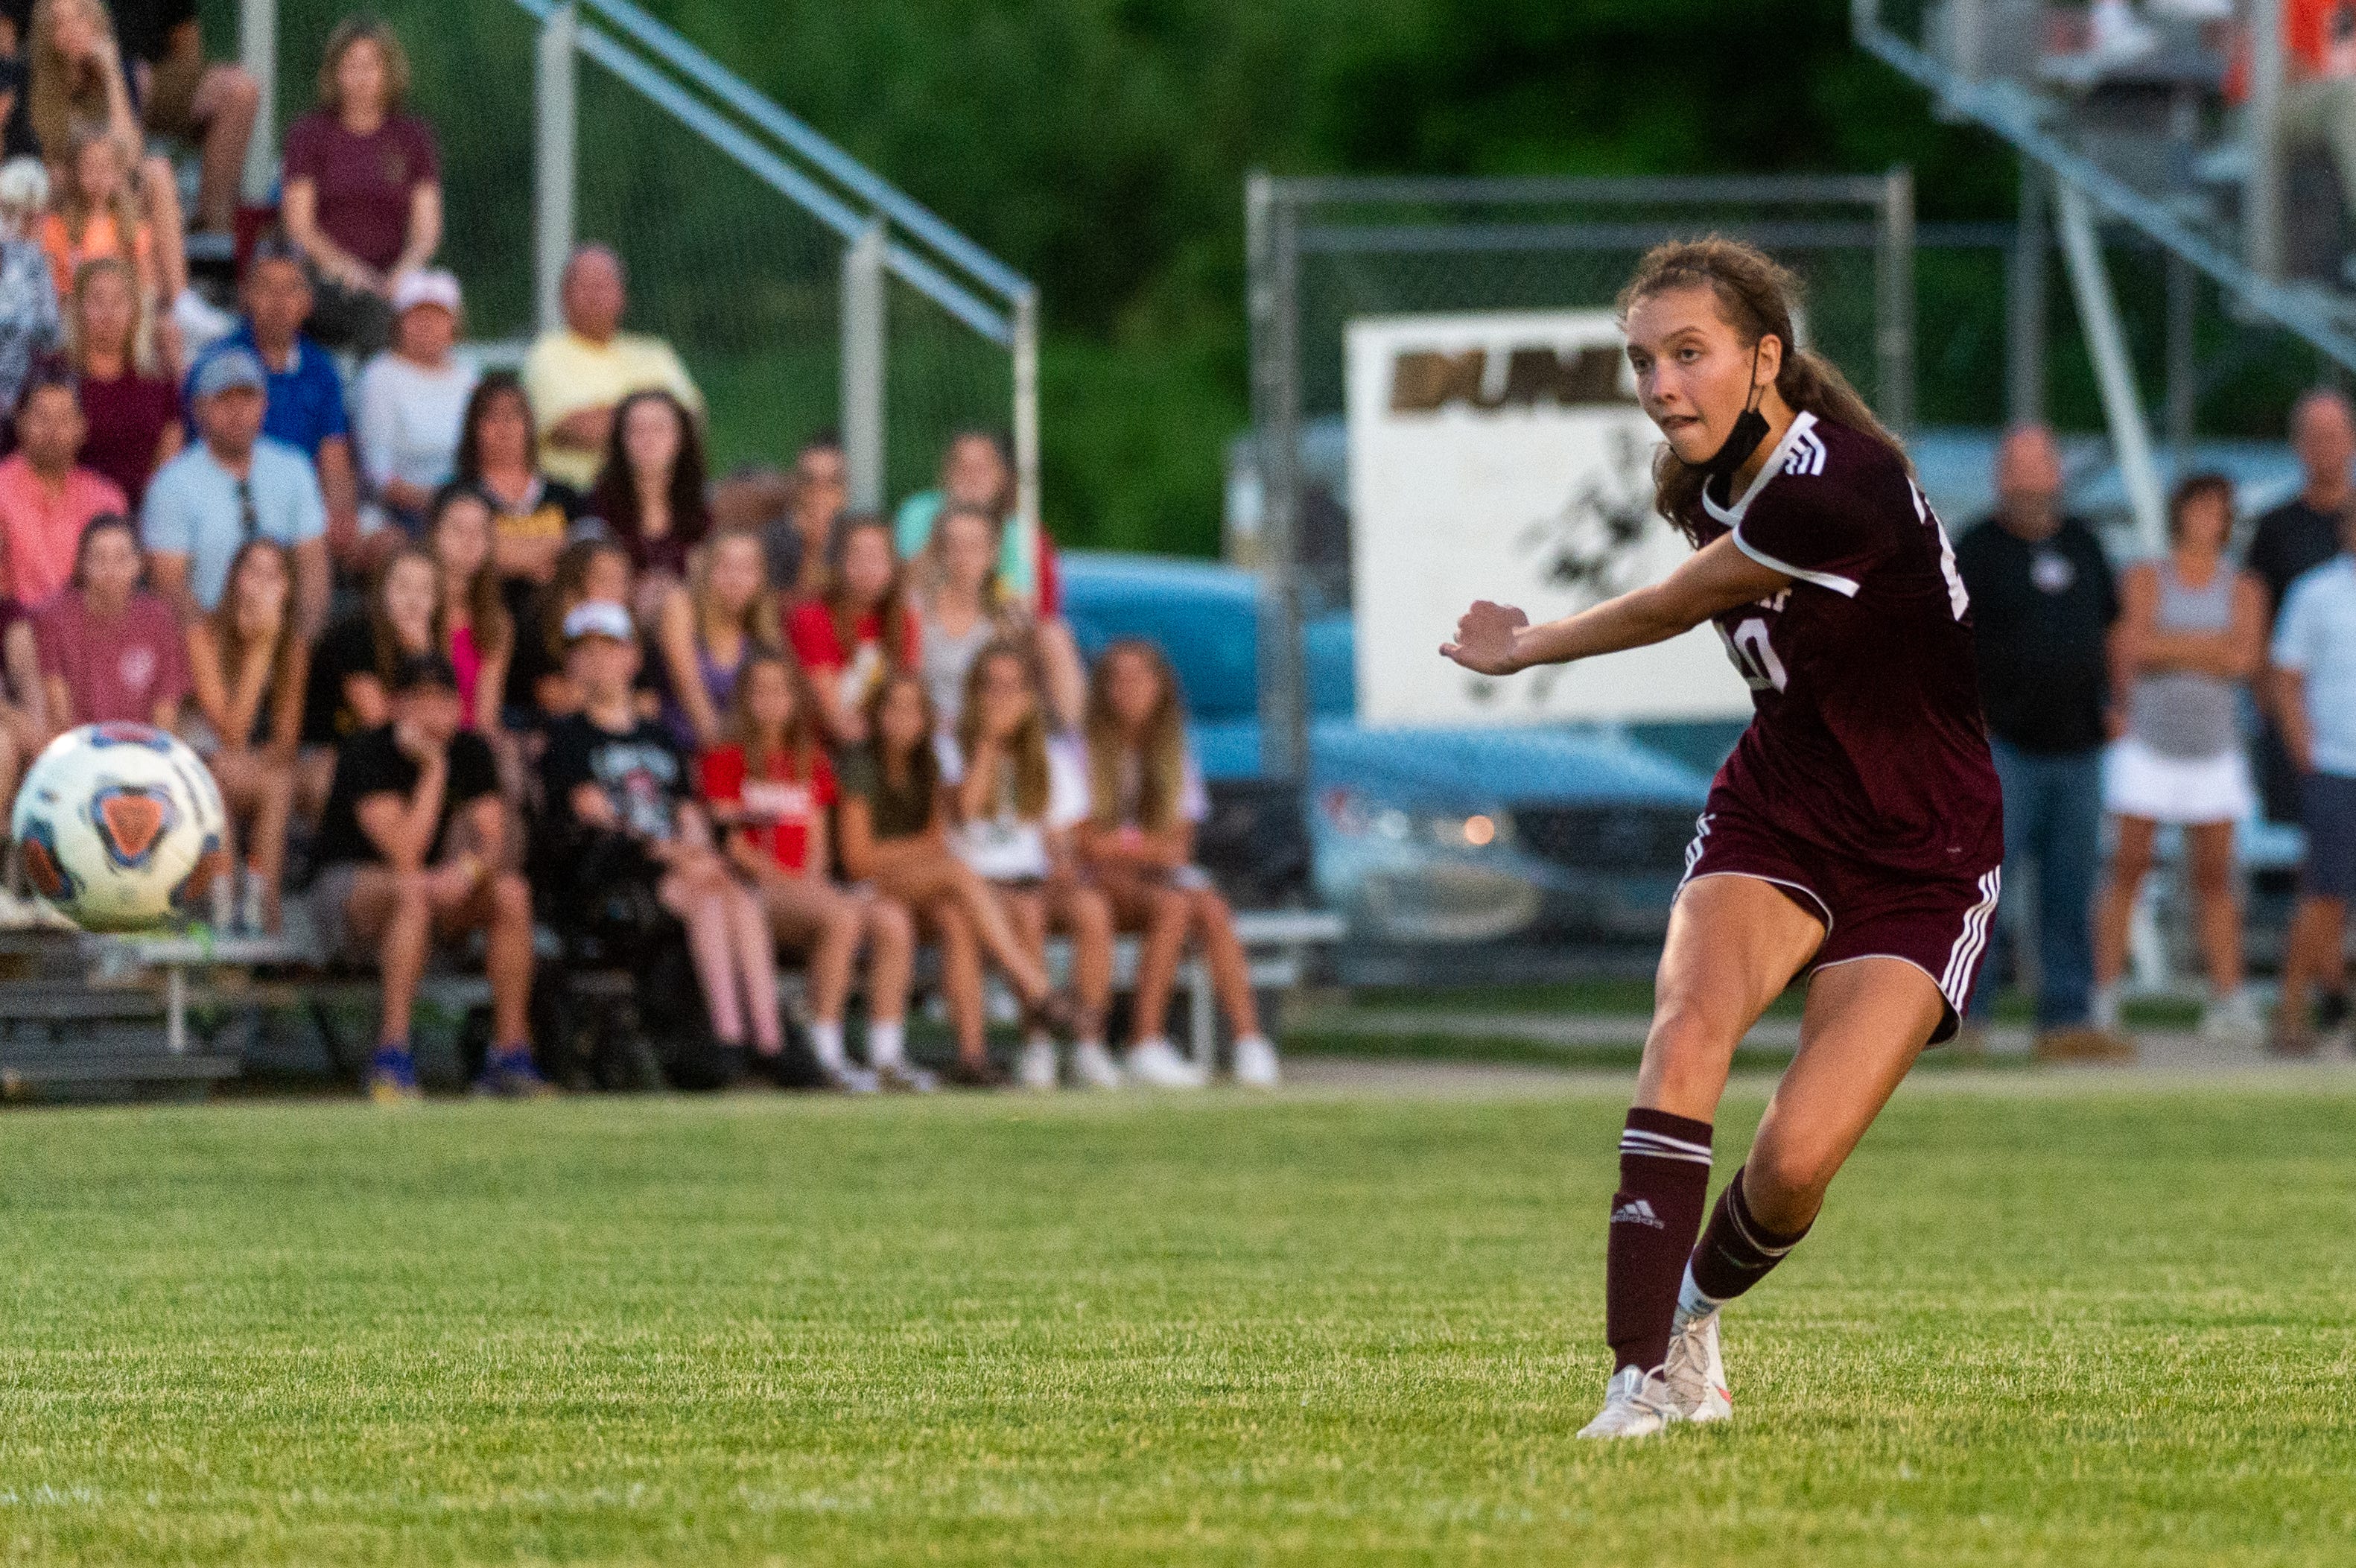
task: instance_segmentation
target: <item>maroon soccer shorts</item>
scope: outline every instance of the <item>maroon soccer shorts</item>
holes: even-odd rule
[[[1680,886],[1708,876],[1744,875],[1769,882],[1827,927],[1825,940],[1801,972],[1806,973],[1869,957],[1892,957],[1912,964],[1932,978],[1947,1004],[1929,1044],[1937,1045],[1954,1037],[1985,956],[1998,895],[1999,867],[1944,877],[1906,873],[1837,855],[1773,831],[1749,813],[1715,800],[1697,822]]]

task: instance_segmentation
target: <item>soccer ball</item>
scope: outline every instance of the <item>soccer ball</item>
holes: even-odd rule
[[[28,769],[15,803],[10,832],[18,843],[27,881],[41,898],[84,929],[104,932],[142,932],[186,918],[204,906],[212,880],[227,869],[225,809],[215,779],[192,750],[168,733],[132,723],[83,725],[54,739]]]

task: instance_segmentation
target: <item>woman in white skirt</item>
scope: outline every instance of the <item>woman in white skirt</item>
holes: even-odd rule
[[[2203,1032],[2212,1036],[2255,1036],[2261,1026],[2256,1008],[2244,993],[2234,854],[2235,825],[2253,810],[2253,795],[2240,736],[2239,695],[2261,662],[2265,610],[2262,587],[2224,556],[2234,512],[2232,483],[2221,474],[2188,476],[2170,497],[2169,556],[2131,566],[2121,578],[2122,607],[2113,641],[2114,689],[2125,702],[2125,728],[2105,759],[2105,807],[2115,818],[2116,840],[2109,880],[2099,900],[2096,929],[2097,1026],[2117,1027],[2117,984],[2125,967],[2130,921],[2160,823],[2179,824],[2184,834],[2197,936],[2211,990]]]

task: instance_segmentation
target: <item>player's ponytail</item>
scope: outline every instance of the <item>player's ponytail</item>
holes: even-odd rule
[[[1904,450],[1830,360],[1796,343],[1793,319],[1804,289],[1796,276],[1753,245],[1712,235],[1702,240],[1666,242],[1648,252],[1617,300],[1616,310],[1622,323],[1638,301],[1676,289],[1700,286],[1713,293],[1724,318],[1746,348],[1773,335],[1784,350],[1774,387],[1788,407],[1848,427],[1880,442],[1904,463]],[[1699,500],[1707,475],[1701,467],[1687,464],[1665,443],[1654,459],[1657,510],[1698,547],[1705,524]]]

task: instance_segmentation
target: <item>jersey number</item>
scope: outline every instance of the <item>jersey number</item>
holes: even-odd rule
[[[1730,636],[1719,629],[1734,664],[1752,690],[1785,691],[1788,674],[1771,644],[1768,624],[1762,618],[1753,618],[1741,622]]]

